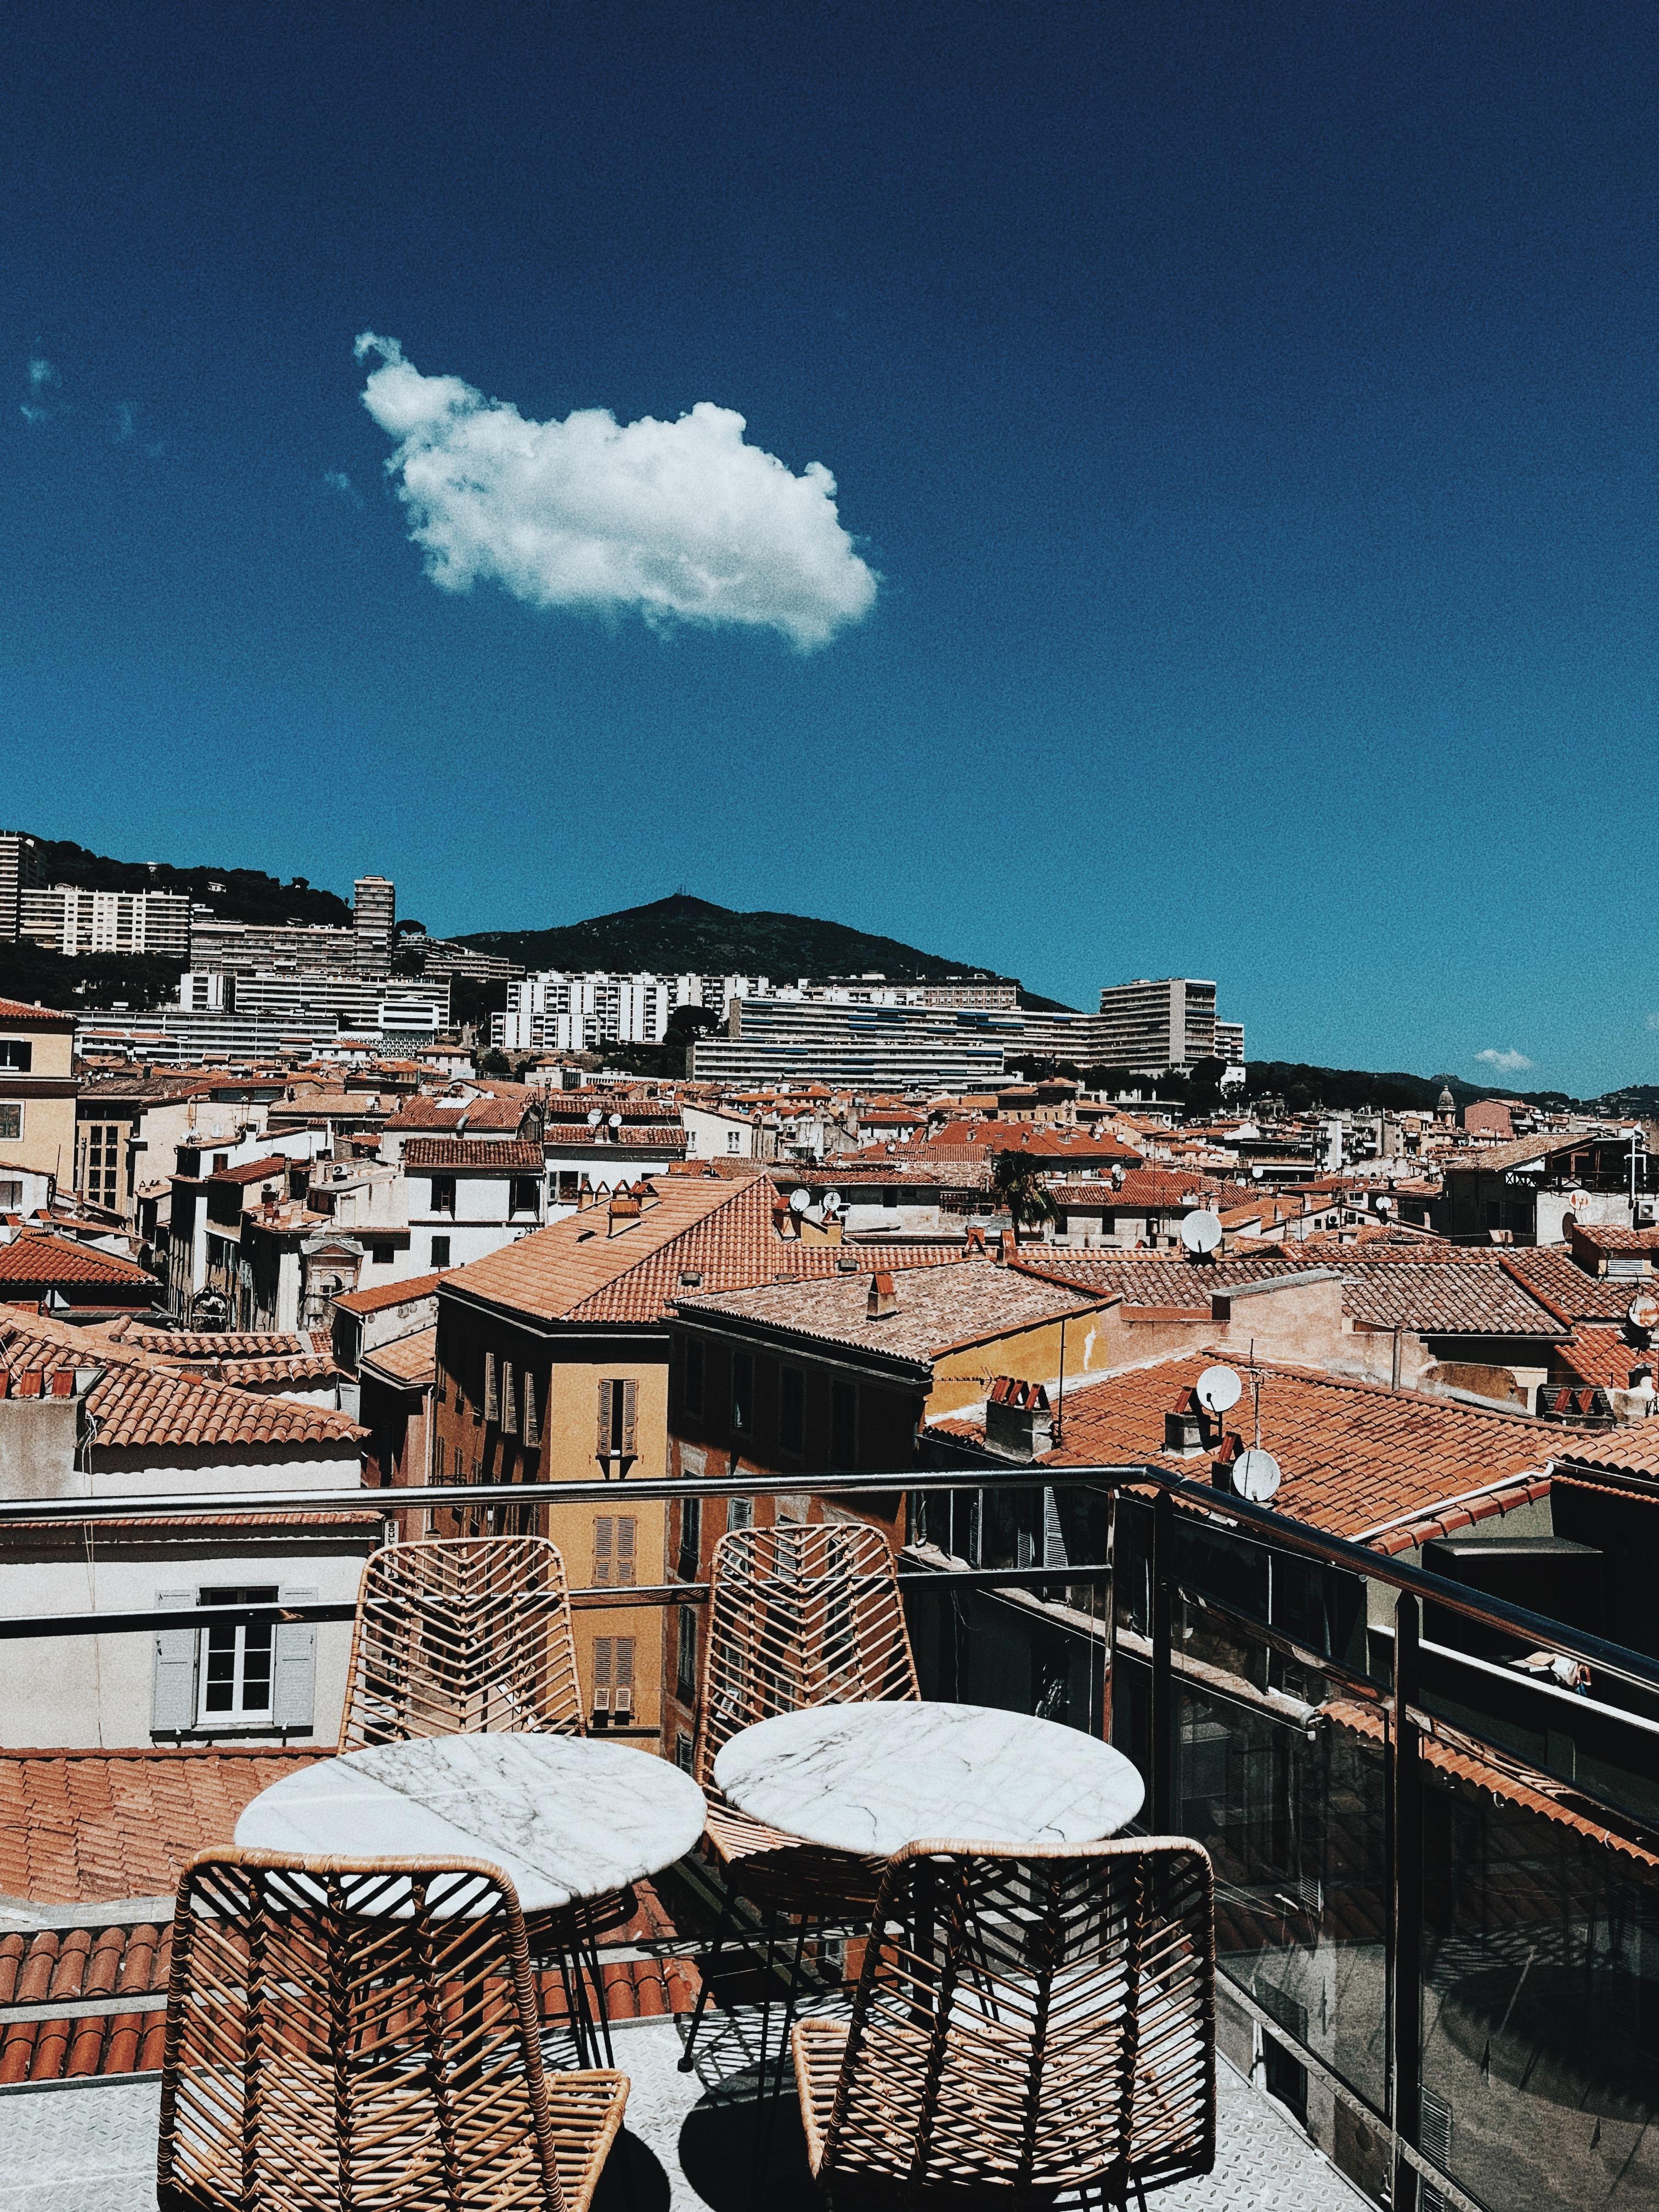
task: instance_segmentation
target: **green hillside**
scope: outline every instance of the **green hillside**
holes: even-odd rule
[[[569,925],[533,931],[492,931],[467,933],[459,941],[505,956],[532,969],[763,974],[775,980],[880,974],[892,981],[928,981],[954,976],[992,978],[995,972],[827,921],[771,911],[738,913],[680,892],[656,902]],[[1021,1004],[1034,1009],[1066,1011],[1058,1002],[1021,991]]]
[[[349,924],[352,910],[345,900],[298,877],[287,883],[257,870],[119,860],[92,852],[71,842],[36,837],[45,884],[67,883],[89,889],[131,891],[156,890],[185,894],[224,917],[252,923],[280,923],[290,919],[313,923]]]

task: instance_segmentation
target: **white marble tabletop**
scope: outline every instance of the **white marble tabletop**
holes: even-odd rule
[[[817,1707],[772,1717],[732,1737],[715,1759],[714,1780],[724,1796],[743,1812],[805,1840],[836,1849],[884,1857],[923,1838],[948,1838],[1005,1844],[1092,1841],[1110,1835],[1135,1816],[1145,1796],[1142,1778],[1132,1763],[1110,1747],[1076,1729],[1014,1712],[953,1703],[884,1701]]]
[[[325,1759],[293,1772],[250,1802],[235,1826],[237,1845],[307,1856],[417,1856],[441,1864],[448,1856],[483,1858],[509,1874],[526,1912],[553,1910],[617,1889],[672,1863],[696,1845],[704,1826],[707,1805],[699,1787],[678,1768],[646,1752],[599,1739],[529,1734],[478,1734],[410,1740]]]

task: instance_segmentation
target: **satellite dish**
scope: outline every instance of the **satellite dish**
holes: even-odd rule
[[[1206,1210],[1199,1210],[1187,1214],[1182,1221],[1179,1232],[1182,1245],[1192,1255],[1211,1254],[1219,1246],[1223,1237],[1223,1225],[1217,1213]]]
[[[623,1125],[623,1117],[620,1112],[612,1112],[609,1118],[609,1126],[613,1131],[620,1128]]]
[[[1246,1449],[1232,1465],[1231,1478],[1234,1489],[1241,1496],[1255,1503],[1268,1503],[1275,1494],[1283,1477],[1278,1461],[1263,1448],[1257,1446]]]
[[[1251,1171],[1252,1178],[1256,1181],[1261,1181],[1264,1172],[1263,1167],[1259,1163],[1252,1166]]]
[[[1242,1394],[1243,1386],[1240,1376],[1224,1364],[1208,1367],[1200,1376],[1196,1385],[1196,1395],[1200,1404],[1206,1411],[1217,1415],[1224,1414],[1237,1404]]]
[[[599,1127],[604,1118],[602,1110],[596,1108],[588,1112],[586,1121],[588,1127]]]
[[[1632,1327],[1644,1332],[1651,1332],[1659,1328],[1659,1295],[1646,1290],[1637,1292],[1627,1309],[1626,1319]]]
[[[789,1202],[791,1210],[798,1214],[805,1212],[810,1204],[809,1192],[804,1188],[799,1188],[792,1193]]]
[[[841,1209],[842,1202],[842,1196],[837,1189],[830,1189],[824,1194],[822,1203],[825,1212],[831,1214],[838,1212]]]
[[[1379,1214],[1386,1216],[1394,1210],[1394,1201],[1391,1197],[1385,1194],[1378,1197],[1376,1202],[1376,1209]]]

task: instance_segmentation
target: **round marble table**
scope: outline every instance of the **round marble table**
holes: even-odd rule
[[[714,1781],[724,1796],[742,1811],[793,1836],[833,1849],[884,1858],[921,1838],[946,1838],[1007,1845],[1091,1841],[1110,1835],[1135,1816],[1144,1799],[1144,1783],[1133,1764],[1108,1745],[1067,1726],[1000,1710],[952,1703],[893,1701],[821,1706],[775,1717],[733,1736],[715,1759]]]
[[[477,1734],[416,1739],[350,1753],[297,1770],[250,1801],[235,1826],[236,1844],[302,1856],[416,1856],[441,1864],[447,1855],[485,1859],[510,1875],[526,1915],[555,1911],[616,1890],[672,1863],[693,1848],[703,1830],[707,1806],[700,1788],[676,1767],[647,1753],[597,1739],[532,1734]]]

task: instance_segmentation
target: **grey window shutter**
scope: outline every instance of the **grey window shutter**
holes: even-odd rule
[[[596,1517],[594,1524],[594,1553],[593,1581],[595,1586],[606,1586],[611,1583],[613,1556],[613,1539],[616,1516],[603,1516]]]
[[[155,1638],[151,1729],[155,1732],[185,1731],[196,1724],[198,1631],[194,1626],[158,1631]],[[157,1609],[194,1608],[198,1601],[196,1590],[158,1591]]]
[[[598,1455],[601,1457],[608,1456],[612,1452],[611,1417],[612,1383],[607,1379],[600,1379],[598,1387]]]
[[[274,1634],[271,1698],[272,1725],[290,1729],[308,1729],[313,1723],[315,1661],[315,1626],[311,1623],[278,1623]],[[279,1601],[285,1605],[317,1601],[319,1594],[315,1588],[282,1588]]]
[[[635,1547],[636,1521],[634,1516],[616,1516],[615,1580],[617,1584],[633,1584],[635,1581]]]
[[[540,1432],[536,1390],[536,1379],[533,1371],[526,1370],[524,1377],[523,1431],[521,1438],[527,1448],[539,1445]]]

